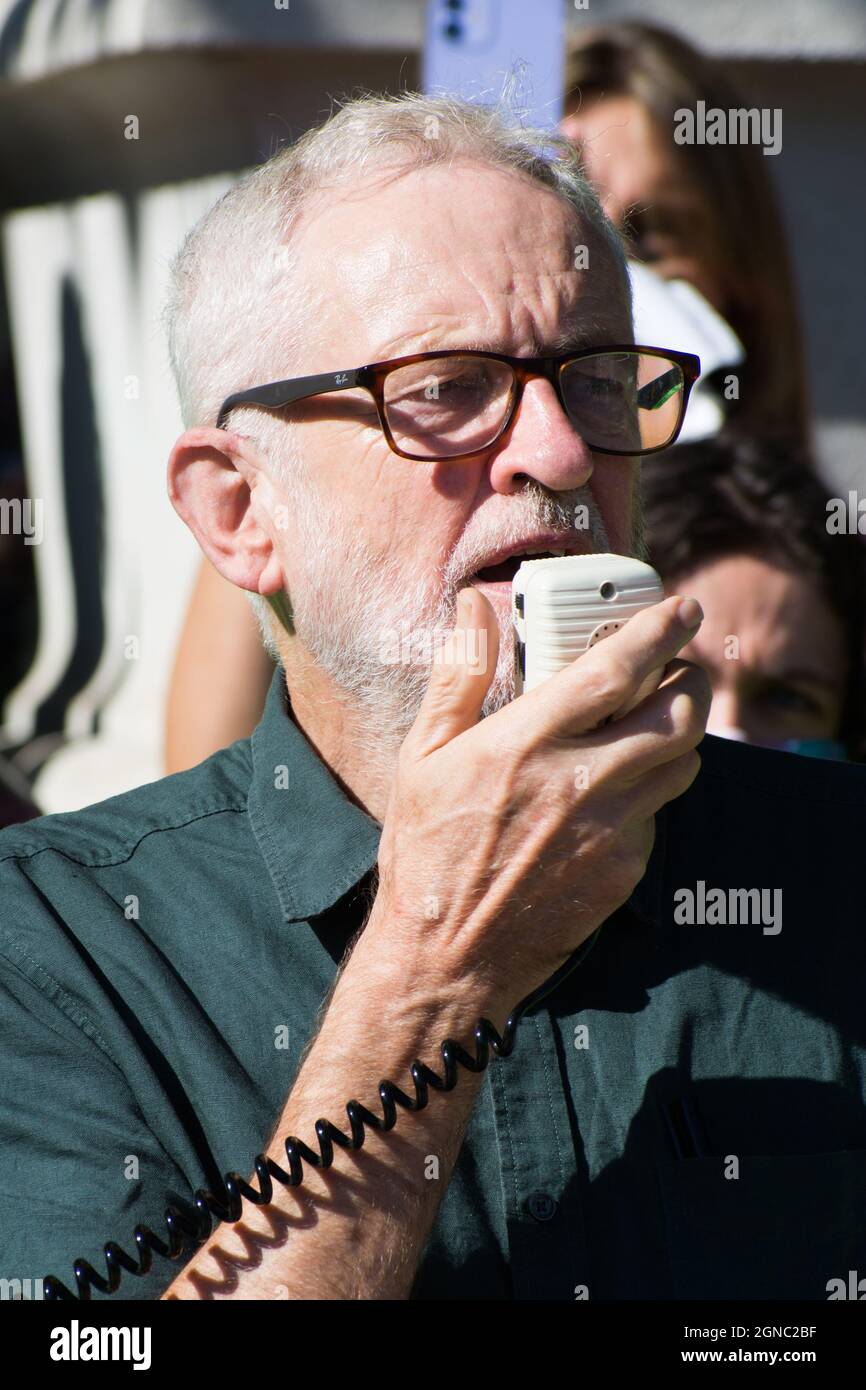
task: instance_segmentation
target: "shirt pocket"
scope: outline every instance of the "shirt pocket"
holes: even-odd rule
[[[829,1280],[842,1279],[847,1285],[851,1269],[866,1278],[866,1149],[801,1155],[739,1157],[739,1177],[725,1177],[731,1162],[723,1158],[690,1159],[658,1165],[674,1297],[678,1299],[788,1299],[827,1300]]]

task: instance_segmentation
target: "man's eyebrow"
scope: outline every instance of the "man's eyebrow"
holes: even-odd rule
[[[598,320],[584,321],[581,324],[562,330],[543,344],[534,339],[530,340],[528,356],[554,355],[572,348],[576,350],[595,345],[603,346],[607,344],[620,341],[620,335],[614,334],[609,325]],[[459,346],[468,351],[505,352],[501,340],[488,339],[463,340]],[[459,347],[455,347],[454,351],[460,351]]]
[[[572,347],[579,348],[595,345],[604,345],[623,341],[621,333],[614,332],[610,324],[604,320],[590,319],[558,333],[547,346],[548,351],[557,352],[566,350]]]

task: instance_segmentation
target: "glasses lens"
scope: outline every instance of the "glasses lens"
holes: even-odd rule
[[[384,382],[385,413],[391,433],[398,448],[422,458],[441,459],[484,449],[497,438],[508,414],[513,390],[513,373],[508,365],[491,359],[455,354],[401,367],[389,373]]]
[[[684,378],[680,365],[666,358],[635,352],[602,353],[567,364],[561,371],[560,380],[564,403],[572,423],[590,448],[636,454],[664,447],[673,441],[680,426],[684,401]]]

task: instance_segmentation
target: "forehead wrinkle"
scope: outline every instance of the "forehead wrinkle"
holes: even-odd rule
[[[356,298],[354,308],[367,322],[375,346],[364,360],[371,362],[449,348],[514,354],[517,340],[524,355],[552,355],[565,350],[632,340],[628,302],[615,282],[603,286],[587,283],[584,272],[511,264],[499,285],[484,283],[490,273],[489,259],[470,256],[456,265],[430,252],[426,265],[439,273],[429,277],[437,306],[424,308],[425,292],[407,298],[407,283],[422,278],[425,263],[403,247],[393,268],[400,271],[379,285],[376,295]],[[385,324],[405,315],[408,308],[410,325],[396,332],[387,330]],[[551,324],[551,331],[526,334],[533,321]],[[476,336],[465,331],[471,325],[478,329],[487,320],[489,333]],[[443,272],[451,284],[441,284]],[[444,289],[448,302],[441,302]]]
[[[618,305],[615,314],[601,298],[588,296],[563,306],[560,316],[563,326],[557,331],[540,337],[535,334],[524,340],[526,354],[535,356],[552,355],[569,349],[633,341],[627,306]],[[461,331],[460,316],[457,309],[448,307],[429,311],[423,315],[424,326],[416,330],[410,329],[384,338],[378,360],[386,360],[390,357],[421,351],[445,349],[498,352],[513,355],[514,335],[506,324],[501,332],[476,335]],[[620,307],[626,308],[626,316],[622,318],[620,327],[614,326],[620,318]],[[508,298],[519,298],[511,288],[502,292]],[[437,319],[446,321],[441,327],[434,326]]]
[[[380,226],[380,236],[363,240],[356,258],[349,249],[339,257],[340,290],[353,287],[343,311],[368,344],[361,354],[367,362],[452,346],[470,346],[460,328],[489,329],[490,338],[478,341],[478,350],[505,350],[526,342],[534,321],[549,352],[628,338],[628,302],[610,278],[609,256],[595,228],[551,194],[552,202],[541,191],[532,198],[536,217],[517,219],[512,215],[486,222],[485,248],[465,244],[456,259],[451,241],[461,242],[465,231],[458,207],[445,203],[439,210],[452,237],[426,236],[405,239]],[[573,248],[579,242],[589,243],[593,260],[600,251],[605,268],[603,297],[597,273],[589,277],[572,266]],[[424,292],[418,297],[418,284],[453,299],[433,312],[423,310]],[[393,330],[406,317],[417,326]],[[551,339],[549,331],[560,323],[569,324]],[[623,326],[614,332],[612,325],[620,320]],[[368,292],[358,295],[359,282]]]
[[[527,342],[527,355],[537,356],[550,355],[573,348],[578,349],[595,345],[603,346],[613,341],[614,336],[607,319],[592,314],[541,341],[534,334]],[[502,338],[491,335],[476,337],[457,333],[457,341],[441,343],[441,347],[456,350],[502,352],[512,356]]]
[[[504,338],[489,335],[477,337],[456,332],[452,341],[449,335],[422,348],[413,343],[413,337],[419,342],[430,338],[430,331],[426,330],[415,335],[407,334],[402,339],[403,351],[395,352],[393,347],[383,348],[375,360],[383,361],[395,356],[410,356],[416,351],[435,351],[448,349],[458,353],[462,351],[475,351],[537,357],[550,356],[573,349],[578,350],[596,345],[605,346],[613,342],[614,337],[608,328],[594,319],[592,322],[564,330],[542,342],[534,335],[526,341],[525,351],[518,354],[511,351],[513,344],[505,342]]]

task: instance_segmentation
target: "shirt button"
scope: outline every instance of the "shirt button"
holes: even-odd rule
[[[531,1215],[540,1222],[545,1222],[551,1219],[557,1210],[557,1201],[547,1193],[535,1192],[527,1200],[526,1205]]]

